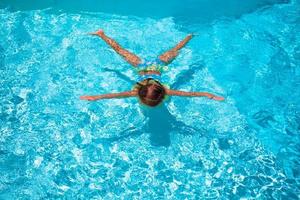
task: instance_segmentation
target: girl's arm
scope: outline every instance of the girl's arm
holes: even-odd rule
[[[182,96],[199,97],[205,97],[215,100],[219,101],[223,101],[224,99],[224,97],[217,96],[213,94],[205,92],[189,92],[174,90],[166,89],[166,91],[167,95],[174,96]]]
[[[129,91],[118,93],[105,94],[92,96],[81,96],[80,99],[83,100],[93,101],[101,99],[119,98],[124,98],[137,96],[137,91],[131,90],[133,91]]]

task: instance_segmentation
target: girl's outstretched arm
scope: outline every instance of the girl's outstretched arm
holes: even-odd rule
[[[124,98],[137,96],[137,91],[131,90],[133,91],[129,91],[118,93],[104,94],[100,95],[88,96],[81,96],[80,99],[83,100],[93,101],[101,99],[105,99],[118,98]]]
[[[90,33],[91,35],[95,35],[100,37],[101,38],[109,45],[120,55],[128,62],[134,66],[136,66],[141,63],[141,59],[136,55],[121,47],[116,41],[109,37],[104,34],[103,29],[102,31],[101,29],[94,33]]]
[[[215,100],[219,101],[223,101],[224,99],[224,97],[218,96],[215,95],[210,93],[204,92],[189,92],[174,90],[166,89],[166,91],[167,95],[174,96],[182,96],[199,97],[205,97]]]

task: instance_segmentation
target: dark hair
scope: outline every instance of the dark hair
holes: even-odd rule
[[[152,107],[156,106],[162,102],[165,96],[166,92],[164,87],[160,82],[155,80],[151,78],[149,78],[141,82],[137,82],[138,86],[139,84],[138,91],[138,96],[142,103]]]

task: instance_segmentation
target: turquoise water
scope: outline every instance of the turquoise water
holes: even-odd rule
[[[226,7],[215,15],[208,16],[205,20],[195,20],[196,12],[168,16],[152,13],[146,16],[133,13],[103,12],[103,10],[85,9],[81,12],[75,9],[65,10],[61,7],[45,8],[41,5],[23,7],[19,3],[9,4],[2,0],[0,12],[0,152],[0,199],[175,199],[299,199],[300,189],[300,135],[300,89],[300,5],[298,1],[255,1],[243,10],[238,9],[238,2],[229,12]],[[163,51],[171,47],[190,32],[197,34],[163,75],[163,81],[176,89],[213,92],[226,97],[225,103],[202,98],[171,97],[163,106],[151,109],[141,106],[135,98],[107,100],[95,102],[80,101],[78,96],[130,90],[137,76],[134,70],[99,39],[85,34],[101,28],[125,47],[144,58],[153,58]],[[213,6],[209,4],[205,11],[213,10]]]

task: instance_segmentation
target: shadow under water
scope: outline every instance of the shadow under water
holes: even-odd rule
[[[171,114],[164,103],[160,106],[155,108],[143,108],[143,112],[146,117],[147,119],[148,117],[148,123],[146,123],[145,131],[149,133],[150,137],[150,141],[153,146],[169,146],[171,142],[170,141],[170,133],[173,132],[177,132],[181,134],[187,135],[196,134],[202,134],[204,130],[200,130],[198,129],[185,124],[185,123],[176,119],[176,117]]]
[[[138,136],[142,134],[149,134],[150,143],[154,146],[162,146],[166,147],[170,146],[171,142],[170,135],[173,132],[186,135],[201,134],[207,130],[192,127],[188,125],[181,121],[177,120],[175,116],[170,113],[165,104],[161,104],[160,106],[153,108],[151,107],[141,106],[142,111],[147,120],[145,124],[139,128],[133,127],[127,129],[121,132],[119,136],[108,138],[100,138],[96,140],[99,140],[109,142],[118,142],[118,141]]]

